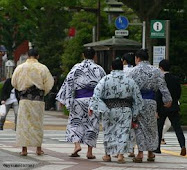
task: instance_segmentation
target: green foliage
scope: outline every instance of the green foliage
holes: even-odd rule
[[[183,85],[182,88],[182,95],[180,100],[181,106],[180,105],[181,112],[180,110],[181,117],[181,121],[182,125],[187,125],[187,85]]]
[[[3,85],[5,83],[0,82],[0,99],[1,97]]]

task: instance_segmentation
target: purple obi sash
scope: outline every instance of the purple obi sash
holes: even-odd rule
[[[155,100],[155,92],[152,90],[140,90],[141,94],[143,99],[150,99]]]
[[[80,89],[75,91],[75,98],[81,98],[88,97],[92,97],[93,95],[93,93],[94,89],[88,88],[83,88],[85,89]]]

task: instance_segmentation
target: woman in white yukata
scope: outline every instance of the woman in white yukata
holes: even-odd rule
[[[129,150],[130,135],[131,125],[132,119],[135,120],[141,109],[143,103],[140,91],[138,87],[135,82],[131,79],[126,77],[123,71],[123,62],[119,59],[117,59],[112,62],[112,69],[111,73],[100,80],[98,84],[94,89],[94,93],[89,105],[89,114],[92,118],[92,116],[99,116],[99,112],[102,114],[103,124],[104,140],[105,156],[103,156],[103,160],[107,162],[111,161],[111,155],[118,155],[118,163],[123,163],[125,162],[123,154],[128,152]]]
[[[66,140],[75,144],[74,151],[69,157],[77,157],[81,156],[77,153],[81,150],[80,142],[81,143],[88,145],[87,158],[90,159],[95,159],[95,157],[92,153],[92,148],[96,146],[96,141],[98,136],[99,130],[99,120],[97,116],[89,117],[88,114],[88,107],[89,101],[93,94],[93,91],[98,82],[102,77],[106,75],[106,74],[102,67],[98,65],[94,62],[95,50],[91,48],[89,49],[85,49],[84,54],[84,60],[80,63],[75,65],[68,74],[60,90],[57,95],[56,99],[62,103],[70,111],[66,134]]]
[[[135,61],[136,65],[133,69],[129,75],[136,83],[138,85],[141,92],[144,104],[143,110],[141,112],[138,117],[138,127],[139,128],[135,129],[136,141],[138,148],[138,155],[132,160],[137,163],[141,163],[143,159],[143,151],[148,151],[148,156],[147,161],[153,161],[155,160],[155,156],[152,152],[157,149],[158,145],[158,131],[157,124],[156,111],[157,105],[155,99],[155,93],[158,89],[161,91],[162,95],[162,99],[165,105],[165,107],[170,107],[171,105],[172,99],[169,91],[166,85],[164,78],[159,69],[151,65],[150,64],[148,60],[150,58],[146,49],[141,49],[136,52],[135,57]]]

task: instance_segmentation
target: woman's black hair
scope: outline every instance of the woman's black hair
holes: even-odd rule
[[[112,69],[115,70],[123,70],[123,63],[121,59],[116,59],[112,61]]]
[[[95,50],[92,48],[86,48],[83,53],[84,53],[84,57],[87,59],[93,59],[95,55]]]
[[[128,64],[135,66],[135,54],[132,52],[128,52],[130,53],[125,53],[123,56],[123,62],[125,60],[127,63]]]
[[[39,55],[37,49],[32,48],[32,50],[31,48],[28,52],[28,56],[30,57],[31,56],[37,57]]]
[[[147,60],[149,59],[148,50],[146,49],[141,49],[137,51],[135,55],[137,57],[141,59],[142,61]]]

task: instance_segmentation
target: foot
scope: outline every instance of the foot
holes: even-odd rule
[[[3,130],[3,128],[4,127],[0,126],[0,130]]]
[[[87,154],[87,159],[95,159],[97,158],[93,155],[88,156]]]
[[[40,150],[42,151],[36,151],[36,154],[39,156],[44,155],[44,151]]]
[[[125,160],[123,154],[119,154],[118,157],[118,163],[125,163]]]
[[[163,139],[161,139],[161,144],[166,144],[165,140]]]
[[[138,163],[142,163],[143,158],[138,157],[134,157],[133,160],[133,162]]]
[[[106,155],[102,157],[103,161],[106,162],[111,162],[111,158],[110,155]]]
[[[133,153],[131,153],[127,156],[130,157],[135,157],[135,154]]]
[[[182,147],[180,155],[182,156],[186,156],[186,148],[184,147]]]
[[[152,162],[156,161],[155,160],[155,156],[152,152],[152,154],[149,154],[147,160],[147,161]]]
[[[22,152],[19,153],[21,157],[22,156],[27,156],[27,152],[22,151]]]
[[[81,151],[81,148],[77,148],[73,151],[75,152],[71,154],[70,157],[79,157],[81,156],[77,153]]]
[[[159,149],[157,149],[152,152],[156,153],[161,154],[161,150]]]

